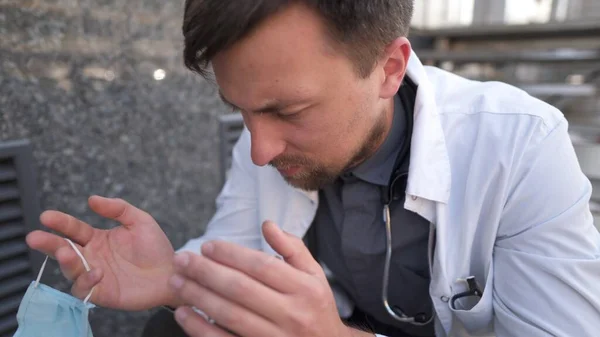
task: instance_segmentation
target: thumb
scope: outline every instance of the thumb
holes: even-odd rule
[[[283,257],[286,262],[297,269],[313,275],[319,275],[323,273],[321,266],[315,260],[304,243],[301,239],[280,229],[276,224],[270,221],[265,221],[262,226],[263,234],[268,244],[279,254]]]
[[[107,198],[99,196],[91,196],[88,201],[90,208],[98,214],[104,217],[118,221],[124,226],[128,227],[140,223],[155,223],[155,220],[147,213],[133,206],[123,199],[113,198]]]

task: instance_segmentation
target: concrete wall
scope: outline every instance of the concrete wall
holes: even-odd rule
[[[183,1],[167,2],[156,0],[2,0],[0,4],[0,141],[28,138],[33,143],[38,182],[38,190],[42,209],[58,209],[82,218],[98,227],[107,228],[115,225],[94,215],[87,207],[87,197],[92,194],[121,197],[150,212],[159,222],[175,246],[183,244],[187,238],[199,236],[214,210],[214,198],[218,192],[217,127],[216,117],[222,109],[213,86],[183,68],[181,59],[182,41],[180,32]],[[95,337],[125,337],[138,336],[149,313],[125,313],[99,308],[94,311],[91,319]],[[60,290],[68,291],[71,285],[61,278],[54,262],[43,280]],[[165,77],[160,82],[154,79],[156,69],[164,69]]]

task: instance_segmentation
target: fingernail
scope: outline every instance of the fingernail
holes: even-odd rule
[[[170,279],[169,283],[170,283],[171,286],[177,289],[181,288],[183,285],[185,281],[184,280],[181,276],[177,275],[173,275]]]
[[[186,267],[189,263],[189,257],[187,253],[180,253],[175,255],[174,262],[175,264],[182,267]]]
[[[183,322],[188,316],[187,310],[184,308],[178,308],[175,312],[175,317],[178,322]]]
[[[213,252],[214,248],[214,244],[211,242],[207,242],[202,245],[202,253],[206,255],[210,254]]]

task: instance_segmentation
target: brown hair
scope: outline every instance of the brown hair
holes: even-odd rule
[[[184,63],[187,68],[205,77],[209,74],[206,69],[214,56],[242,39],[268,17],[292,3],[303,3],[316,11],[324,21],[333,39],[354,64],[360,77],[365,77],[369,75],[386,45],[398,37],[407,36],[413,11],[413,0],[186,0],[183,23],[184,47]]]

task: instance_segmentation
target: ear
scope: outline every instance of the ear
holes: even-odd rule
[[[384,99],[392,98],[398,91],[403,80],[411,53],[411,45],[407,38],[401,37],[396,39],[386,46],[384,57],[381,60],[382,67],[384,75],[381,86],[380,97]]]

